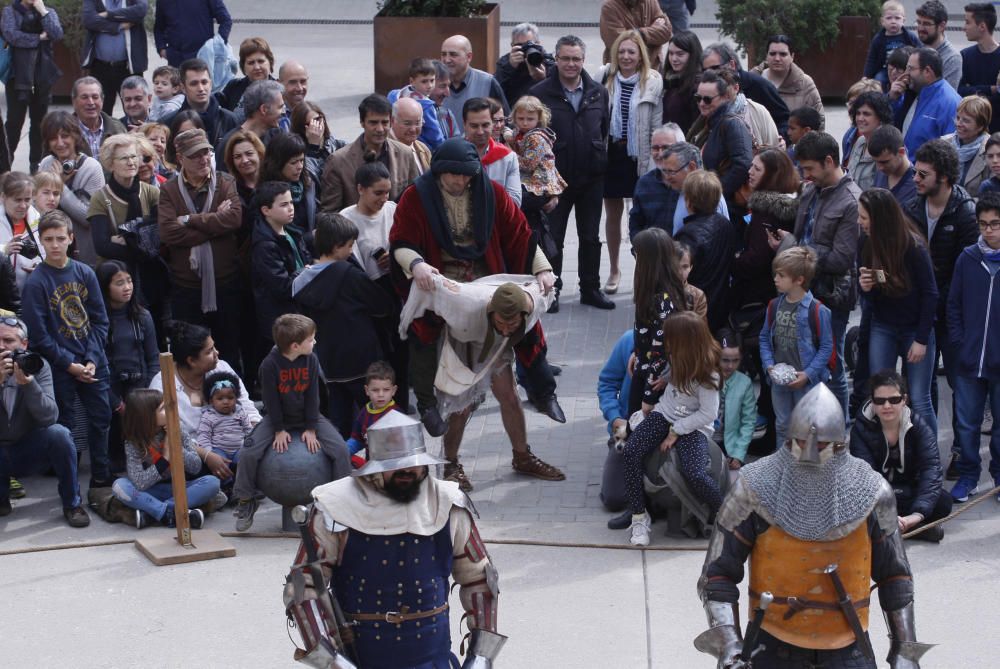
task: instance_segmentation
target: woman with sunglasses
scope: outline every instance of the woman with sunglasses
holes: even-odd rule
[[[137,149],[137,155],[139,159],[139,164],[137,176],[140,181],[151,185],[158,188],[167,181],[166,177],[162,175],[159,168],[161,164],[157,151],[153,143],[143,135],[138,133],[134,133]]]
[[[934,380],[936,354],[934,324],[938,298],[938,290],[926,241],[914,225],[905,215],[891,192],[880,188],[873,188],[860,195],[857,220],[867,237],[860,253],[859,286],[868,295],[871,312],[871,332],[869,340],[869,368],[873,370],[896,369],[897,358],[901,358],[909,382],[913,407],[937,435],[937,418],[931,402],[931,384]]]
[[[951,496],[942,490],[943,475],[936,435],[924,417],[909,407],[906,381],[895,370],[883,369],[870,378],[870,398],[857,415],[851,432],[850,447],[851,454],[867,462],[890,483],[895,492],[899,529],[903,534],[922,524],[933,522],[950,514],[953,502]],[[938,542],[943,538],[943,528],[939,526],[924,531],[914,538]]]

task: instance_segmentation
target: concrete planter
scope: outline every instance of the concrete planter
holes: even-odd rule
[[[492,73],[499,57],[500,23],[500,9],[498,4],[490,3],[484,6],[484,15],[467,18],[435,17],[404,17],[375,15],[374,24],[374,68],[375,90],[383,94],[407,84],[410,61],[418,57],[439,58],[442,41],[458,33],[468,38],[472,45],[473,53],[472,67]]]

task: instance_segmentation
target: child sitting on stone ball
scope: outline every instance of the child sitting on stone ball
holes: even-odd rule
[[[316,324],[310,318],[297,314],[284,314],[276,319],[272,328],[274,347],[261,363],[258,376],[266,414],[250,435],[241,450],[233,493],[238,502],[236,530],[242,532],[250,529],[258,504],[253,495],[259,484],[257,475],[259,464],[270,447],[278,454],[286,453],[293,441],[292,432],[300,432],[299,437],[310,453],[322,452],[332,463],[333,481],[349,474],[351,469],[349,454],[343,439],[330,422],[320,414],[319,383],[323,382],[320,364],[313,350],[316,340]]]

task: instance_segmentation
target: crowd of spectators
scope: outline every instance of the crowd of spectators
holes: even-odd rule
[[[70,431],[84,424],[93,490],[107,488],[136,514],[135,525],[174,522],[165,474],[157,395],[135,393],[162,387],[155,353],[172,345],[188,468],[220,485],[192,478],[192,495],[210,512],[235,497],[241,530],[253,522],[256,463],[267,448],[287,449],[289,428],[345,474],[355,420],[377,420],[392,388],[392,409],[418,412],[430,434],[446,436],[447,477],[471,486],[456,458],[464,420],[441,418],[431,389],[439,324],[419,318],[407,343],[398,335],[399,312],[411,281],[425,288],[439,272],[459,282],[506,270],[534,274],[558,311],[569,213],[577,224],[580,303],[612,310],[621,279],[622,218],[635,259],[635,334],[625,333],[601,378],[602,407],[613,442],[622,442],[616,499],[630,510],[611,525],[631,528],[632,543],[648,543],[649,526],[639,480],[642,459],[656,447],[677,448],[684,479],[711,510],[718,507],[720,490],[702,471],[710,448],[721,448],[735,470],[745,462],[753,435],[763,435],[764,450],[781,443],[792,406],[814,385],[827,382],[855,423],[852,449],[900,486],[900,526],[912,527],[948,513],[938,452],[937,360],[941,356],[954,397],[953,500],[960,503],[976,492],[980,466],[978,431],[986,407],[1000,409],[1000,346],[992,310],[1000,258],[1000,136],[994,111],[1000,62],[992,4],[966,5],[966,36],[975,44],[959,53],[944,36],[948,13],[937,0],[919,6],[915,32],[906,29],[903,6],[888,0],[861,79],[846,93],[851,126],[841,141],[824,132],[826,111],[812,78],[795,61],[795,46],[785,34],[769,37],[764,61],[748,70],[727,43],[703,45],[685,26],[695,3],[605,0],[600,11],[601,46],[565,34],[548,53],[537,25],[518,24],[494,74],[472,67],[473,46],[464,35],[446,38],[437,54],[412,54],[407,82],[359,101],[357,138],[335,138],[323,109],[309,98],[309,74],[301,62],[277,59],[264,37],[247,37],[237,48],[242,76],[217,87],[212,65],[195,56],[207,39],[228,37],[232,21],[222,0],[182,0],[156,4],[154,40],[164,64],[147,71],[144,0],[84,1],[86,75],[72,83],[72,111],[47,111],[55,71],[50,47],[63,36],[59,16],[41,0],[16,0],[3,10],[0,31],[16,53],[7,86],[8,116],[0,154],[2,282],[0,443],[0,516],[22,489],[14,478],[42,459],[54,467],[68,523],[86,525]],[[539,323],[515,349],[519,379],[539,411],[564,422]],[[564,475],[532,454],[521,431],[513,428],[514,470],[552,481]],[[849,315],[860,305],[859,355],[851,389],[844,360]],[[9,171],[27,115],[29,174]],[[493,387],[506,411],[512,411],[513,378],[501,373]],[[600,282],[602,209],[611,274]],[[993,430],[991,473],[1000,484],[1000,435]],[[584,67],[587,50],[602,49],[603,66],[591,73]],[[656,416],[625,440],[630,415]],[[43,359],[36,370],[18,351],[27,347]],[[323,416],[317,416],[317,386],[324,386]],[[251,400],[264,398],[264,422]],[[385,385],[373,406],[371,384]],[[349,455],[363,450],[355,433]]]

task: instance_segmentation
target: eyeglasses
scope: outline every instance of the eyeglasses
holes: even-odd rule
[[[893,405],[898,405],[904,400],[904,396],[896,395],[898,396],[884,397],[872,397],[872,403],[878,406],[884,406],[887,402]]]
[[[667,149],[672,145],[661,145],[655,144],[650,146],[652,152],[657,152],[663,151]]]
[[[721,93],[713,96],[704,96],[695,94],[694,97],[696,103],[700,104],[709,105],[717,98],[721,96]]]
[[[138,156],[133,154],[129,155],[119,156],[114,159],[124,162],[138,162]]]
[[[496,118],[492,119],[492,123],[495,125],[502,125],[507,123],[508,122],[508,118],[504,117],[499,117],[501,118]]]
[[[671,169],[661,168],[660,170],[665,176],[672,177],[676,176],[684,172],[688,167],[683,167],[675,170]]]
[[[995,231],[1000,229],[1000,220],[995,219],[990,221],[980,220],[978,222],[978,226],[981,231],[991,230]]]
[[[930,178],[932,173],[924,170],[915,170],[915,176],[921,179],[925,179]]]
[[[555,60],[565,63],[577,64],[581,64],[584,62],[584,58],[580,57],[557,56]]]
[[[933,21],[923,20],[918,20],[914,23],[919,27],[929,28],[937,25],[937,23]]]
[[[422,126],[423,122],[421,119],[417,121],[400,121],[400,125],[407,128],[417,128]]]

